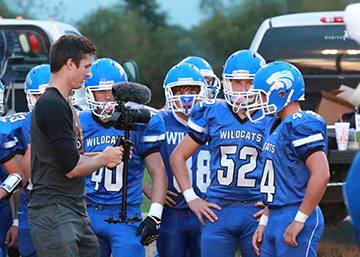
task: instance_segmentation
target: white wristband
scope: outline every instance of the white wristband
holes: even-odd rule
[[[187,203],[198,198],[199,198],[194,191],[193,188],[190,188],[186,190],[183,193],[183,195]]]
[[[266,226],[268,223],[268,216],[267,216],[263,214],[260,218],[259,225],[261,225]]]
[[[19,225],[19,220],[17,219],[13,219],[12,227],[13,226],[14,226],[18,227]]]
[[[150,209],[148,215],[150,216],[154,216],[160,219],[161,219],[162,214],[163,210],[163,206],[161,204],[157,203],[152,203],[150,207]]]
[[[299,222],[301,223],[305,223],[308,217],[309,216],[303,213],[299,210],[296,215],[294,220]]]

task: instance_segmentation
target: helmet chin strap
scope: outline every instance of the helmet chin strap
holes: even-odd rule
[[[285,107],[290,103],[292,96],[294,92],[294,89],[291,89],[288,97],[287,98],[287,99],[284,106]]]
[[[232,106],[232,108],[233,112],[239,115],[240,114],[245,115],[243,116],[248,117],[247,113],[249,113],[250,116],[250,112],[245,109],[247,108],[243,108],[243,107],[239,105],[240,106]]]
[[[187,126],[187,120],[185,120],[189,117],[187,116],[182,112],[179,111],[177,112],[173,110],[171,110],[175,119],[185,126]],[[182,116],[183,114],[184,116],[184,117]]]

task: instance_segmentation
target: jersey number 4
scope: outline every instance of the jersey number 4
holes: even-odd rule
[[[239,156],[239,160],[246,160],[249,156],[249,160],[246,164],[241,165],[237,171],[237,181],[236,185],[239,187],[255,187],[256,179],[254,178],[247,178],[246,175],[252,172],[256,169],[258,153],[257,149],[253,147],[245,146],[240,149]],[[217,177],[219,184],[227,186],[231,184],[234,180],[236,163],[232,158],[229,158],[229,155],[236,155],[238,147],[236,146],[220,146],[221,158],[220,162],[222,167],[226,167],[226,169],[218,169]],[[273,202],[273,197],[275,192],[274,177],[274,169],[273,164],[271,160],[267,159],[264,166],[263,174],[260,185],[260,192],[266,194],[267,194],[267,202]]]
[[[266,159],[265,162],[263,173],[260,186],[260,192],[266,194],[267,194],[267,199],[266,201],[270,203],[273,202],[274,198],[275,190],[274,168],[272,160],[268,159]]]

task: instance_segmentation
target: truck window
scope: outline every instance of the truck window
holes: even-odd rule
[[[9,84],[11,82],[24,82],[26,75],[31,68],[39,64],[48,63],[48,48],[46,40],[40,33],[35,30],[27,29],[12,30],[8,29],[0,29],[0,51],[1,69],[3,76],[1,77],[5,84]]]
[[[306,101],[302,104],[303,108],[314,110],[320,101],[320,90],[329,91],[337,88],[343,84],[354,87],[360,82],[360,47],[357,43],[346,36],[344,25],[328,25],[326,26],[313,26],[285,27],[271,28],[265,33],[260,45],[258,51],[268,62],[276,60],[283,60],[291,63],[295,65],[300,69],[304,76],[306,85]]]
[[[48,36],[39,28],[35,26],[24,25],[18,26],[5,25],[0,27],[0,78],[7,88],[5,98],[8,108],[17,111],[27,111],[26,99],[23,86],[26,76],[30,69],[39,64],[48,63],[48,55],[50,44]],[[16,102],[16,107],[13,102],[13,95],[15,96]]]

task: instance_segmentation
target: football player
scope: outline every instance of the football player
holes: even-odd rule
[[[358,179],[359,175],[358,173],[360,165],[360,153],[358,153],[354,159],[352,164],[348,172],[348,174],[346,178],[346,182],[344,186],[344,190],[347,207],[348,208],[352,223],[355,230],[355,234],[357,242],[360,246],[360,202],[357,198],[359,194],[358,183]]]
[[[31,112],[34,107],[37,100],[44,92],[50,80],[50,64],[43,64],[34,67],[27,74],[24,84],[24,89],[26,96],[28,108],[29,112],[23,113],[17,113],[7,117],[8,122],[12,125],[13,129],[19,129],[21,128],[26,144],[31,145],[30,124],[30,120]],[[32,185],[30,179],[26,186],[21,190],[18,211],[19,226],[18,241],[18,247],[20,255],[24,257],[36,257],[36,251],[31,238],[28,220],[28,210],[27,206],[30,199],[30,192]]]
[[[345,197],[347,205],[355,231],[357,239],[358,244],[360,245],[360,202],[357,197],[359,196],[360,192],[360,186],[359,188],[358,183],[360,176],[359,170],[360,164],[360,154],[357,154],[349,171],[345,182],[344,189]],[[360,21],[360,18],[358,14],[360,10],[360,3],[353,3],[355,4],[350,4],[345,8],[344,15],[345,22],[346,26],[346,30],[349,37],[353,39],[360,44],[360,29],[358,25]],[[359,99],[358,88],[353,95],[351,99],[356,100],[357,104],[355,105],[359,106]]]
[[[0,117],[0,163],[3,167],[0,167],[0,182],[1,180],[0,189],[0,256],[6,256],[6,246],[11,246],[17,238],[13,238],[14,234],[8,229],[13,228],[12,225],[17,226],[17,224],[13,224],[12,219],[12,215],[10,205],[7,197],[20,187],[22,180],[26,181],[26,175],[24,157],[27,147],[27,146],[20,130],[13,130],[11,125],[7,121],[6,117]],[[0,110],[4,109],[3,97],[4,89],[3,85],[0,81]],[[6,238],[8,242],[6,245]]]
[[[165,137],[164,123],[159,115],[154,114],[148,124],[141,125],[139,130],[130,130],[130,139],[133,143],[132,150],[132,157],[129,161],[128,174],[127,215],[129,222],[125,223],[120,223],[120,215],[122,199],[122,194],[121,190],[123,185],[122,177],[123,169],[123,164],[117,166],[116,171],[103,167],[86,178],[87,206],[92,228],[99,239],[101,257],[107,257],[111,255],[115,257],[145,256],[145,251],[142,244],[147,245],[155,238],[158,233],[166,191],[167,183],[166,174],[159,150],[160,145]],[[113,84],[127,82],[127,77],[121,65],[113,60],[106,58],[95,60],[91,67],[92,76],[85,81],[85,88],[86,100],[91,110],[80,112],[79,116],[82,127],[84,152],[90,154],[102,151],[106,146],[113,145],[118,136],[124,136],[124,131],[115,129],[109,122],[114,111],[115,101],[111,91]],[[141,223],[142,181],[145,164],[151,176],[153,188],[151,195],[152,203],[147,217]]]
[[[224,67],[223,78],[224,94],[226,100],[218,99],[214,102],[202,102],[195,105],[188,121],[188,134],[173,152],[170,158],[171,166],[177,181],[188,205],[204,226],[201,236],[201,256],[234,256],[238,246],[243,257],[256,256],[251,244],[251,238],[257,226],[257,219],[253,216],[261,210],[256,205],[260,198],[259,185],[258,181],[261,174],[255,172],[258,156],[263,144],[268,124],[266,119],[259,123],[252,123],[247,116],[253,114],[247,113],[245,107],[252,102],[249,93],[255,73],[266,61],[258,54],[248,50],[241,50],[232,54],[227,60]],[[202,199],[194,189],[186,165],[186,160],[204,144],[209,144],[210,156],[210,184],[206,191],[207,200]],[[203,215],[210,221],[205,223]]]
[[[166,141],[162,144],[160,149],[166,168],[168,179],[168,190],[159,237],[157,241],[157,248],[160,257],[182,257],[186,256],[193,257],[200,256],[200,241],[201,227],[200,223],[188,207],[173,174],[169,161],[169,157],[175,148],[187,134],[187,126],[188,118],[195,103],[204,100],[206,89],[206,82],[199,69],[191,64],[181,62],[169,70],[164,80],[163,86],[165,91],[167,106],[159,112],[165,122],[166,132]],[[204,145],[195,152],[187,161],[187,163],[194,189],[201,197],[205,193],[210,181],[210,155],[207,145]]]
[[[253,244],[256,252],[262,256],[273,257],[294,256],[292,257],[317,256],[317,249],[324,227],[323,215],[318,205],[325,191],[329,178],[329,167],[326,153],[327,149],[327,140],[326,123],[323,118],[314,112],[301,110],[299,101],[304,100],[304,82],[302,74],[295,66],[285,62],[272,62],[261,69],[255,74],[253,92],[258,94],[258,103],[253,105],[252,111],[257,110],[266,115],[276,114],[277,118],[264,145],[256,171],[261,171],[262,175],[260,189],[268,209],[267,213],[262,215],[259,226],[253,238]]]
[[[24,90],[26,95],[29,112],[25,113],[17,113],[6,117],[7,121],[11,126],[13,130],[21,129],[26,144],[31,144],[30,127],[30,118],[31,112],[37,100],[44,91],[47,86],[50,79],[50,67],[47,63],[42,65],[39,65],[31,69],[27,75],[24,85]],[[30,180],[26,187],[21,190],[18,211],[19,226],[18,241],[18,246],[21,256],[28,257],[36,257],[36,252],[31,239],[27,215],[28,212],[27,205],[29,201],[29,196],[31,188],[31,184]]]
[[[220,81],[219,79],[214,72],[211,66],[206,60],[201,57],[195,56],[188,56],[179,63],[186,63],[191,64],[198,68],[200,71],[201,75],[205,78],[206,82],[206,86],[204,91],[203,93],[206,101],[213,101],[216,99],[221,87]]]

